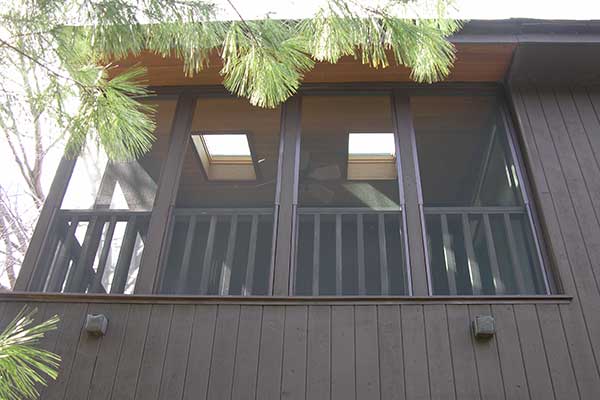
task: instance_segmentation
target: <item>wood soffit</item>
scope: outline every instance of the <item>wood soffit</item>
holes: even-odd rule
[[[455,63],[447,82],[498,82],[503,81],[509,68],[517,43],[456,43],[457,50]],[[142,52],[141,54],[114,61],[116,68],[112,70],[113,74],[122,72],[136,65],[141,65],[147,68],[146,81],[151,86],[222,85],[222,77],[219,72],[222,64],[217,54],[212,55],[209,67],[194,76],[185,76],[182,61],[174,56],[165,58],[149,52]],[[305,75],[303,82],[308,83],[342,83],[365,82],[412,82],[409,68],[394,65],[387,68],[374,69],[350,57],[345,57],[336,64],[332,64],[324,62],[317,63],[313,69]]]

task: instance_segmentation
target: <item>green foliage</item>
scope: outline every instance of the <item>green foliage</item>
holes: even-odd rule
[[[225,21],[217,18],[218,8],[207,0],[25,0],[0,14],[0,18],[12,38],[0,41],[0,55],[12,53],[35,60],[39,71],[45,71],[48,81],[54,82],[49,93],[58,117],[67,124],[69,135],[67,154],[75,154],[87,140],[98,140],[111,160],[131,160],[148,151],[152,143],[151,108],[140,103],[139,99],[149,94],[144,87],[142,69],[138,67],[110,79],[111,61],[143,51],[150,51],[165,57],[176,56],[183,60],[185,72],[189,75],[200,73],[209,65],[210,56],[218,54],[222,62],[221,72],[225,87],[238,96],[246,97],[253,105],[272,108],[281,104],[297,91],[306,72],[310,71],[316,61],[335,63],[345,56],[351,56],[374,68],[385,68],[395,63],[410,68],[414,81],[430,83],[443,79],[448,75],[454,59],[454,47],[446,38],[461,28],[460,22],[446,18],[452,0],[392,0],[373,2],[353,0],[324,0],[324,6],[311,18],[303,20],[245,20]],[[77,102],[77,112],[65,112],[65,96]],[[236,13],[233,2],[228,2]]]
[[[57,354],[35,347],[46,333],[57,328],[59,320],[56,315],[43,323],[31,326],[34,322],[33,317],[37,310],[27,311],[23,308],[0,335],[0,398],[10,400],[37,399],[39,394],[35,385],[45,385],[46,377],[56,380],[60,358]]]

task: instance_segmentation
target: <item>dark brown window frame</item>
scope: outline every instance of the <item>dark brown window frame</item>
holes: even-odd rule
[[[405,243],[409,283],[409,296],[423,297],[432,295],[430,272],[424,244],[425,237],[423,205],[414,131],[410,111],[410,97],[414,95],[431,94],[437,95],[486,94],[500,98],[501,109],[518,175],[523,185],[523,195],[542,265],[542,270],[550,287],[547,294],[557,293],[558,278],[553,272],[535,203],[531,201],[531,190],[515,128],[512,122],[502,87],[494,84],[473,85],[443,84],[427,86],[385,83],[305,85],[299,93],[282,105],[278,169],[274,208],[273,252],[269,293],[273,296],[289,296],[294,265],[295,238],[298,201],[298,172],[299,168],[301,100],[303,96],[330,94],[339,95],[381,94],[390,96],[392,101],[400,200],[402,206],[405,234],[408,239]],[[208,97],[233,97],[221,87],[174,87],[170,88],[154,88],[157,94],[153,98],[177,98],[178,102],[172,124],[169,150],[161,171],[157,192],[149,223],[147,242],[142,258],[134,294],[151,295],[156,292],[168,242],[167,228],[173,219],[175,200],[185,152],[191,141],[191,125],[196,102]],[[50,227],[60,207],[76,160],[63,158],[38,222],[15,288],[21,292],[35,289],[39,273],[36,267],[44,255],[44,245],[51,232]]]

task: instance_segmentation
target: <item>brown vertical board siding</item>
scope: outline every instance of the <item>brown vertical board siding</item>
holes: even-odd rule
[[[240,311],[239,332],[237,340],[232,393],[231,400],[254,400],[256,397],[256,384],[257,378],[259,349],[260,341],[262,318],[262,306],[242,306]]]
[[[238,333],[238,329],[240,314],[240,306],[236,305],[219,305],[218,307],[212,355],[210,375],[209,374],[208,399],[220,400],[221,399],[229,399],[231,395],[236,348]]]
[[[135,304],[130,306],[120,357],[117,366],[115,364],[116,374],[111,393],[111,399],[117,400],[131,400],[135,398],[136,383],[138,379],[145,341],[148,330],[148,326],[152,305],[139,305]]]
[[[211,365],[212,353],[216,322],[217,305],[196,305],[188,361],[184,390],[184,400],[198,400],[206,398],[208,387],[208,382]]]
[[[430,395],[429,370],[427,362],[427,352],[425,336],[425,331],[423,311],[423,306],[417,305],[401,305],[401,319],[403,343],[406,399],[430,399]]]
[[[284,306],[264,306],[262,320],[262,326],[259,357],[256,400],[266,400],[279,399],[281,394],[281,379],[282,367],[285,308]]]
[[[500,366],[498,347],[495,338],[474,341],[475,356],[480,384],[481,394],[482,398],[487,400],[498,399],[508,399],[505,395],[502,372]],[[491,311],[490,307],[486,305],[469,305],[469,312],[471,322],[477,315],[490,315]]]
[[[183,395],[183,388],[188,361],[189,349],[194,319],[194,305],[175,305],[173,309],[173,313],[164,364],[160,387],[160,394],[159,398],[177,400],[181,399]]]
[[[356,399],[376,399],[380,398],[380,379],[378,339],[377,308],[374,304],[366,306],[355,306],[355,313],[356,378]]]
[[[528,87],[519,89],[516,105],[517,111],[527,123],[522,132],[529,141],[525,150],[535,157],[542,166],[542,172],[547,186],[538,187],[539,180],[535,181],[535,191],[539,195],[546,227],[562,285],[566,293],[575,295],[573,302],[567,305],[559,305],[564,325],[582,398],[587,398],[586,395],[593,396],[600,391],[600,384],[596,356],[589,350],[593,344],[593,335],[589,325],[594,319],[598,320],[597,314],[592,311],[599,305],[598,291],[574,211],[555,148],[550,138],[549,129],[542,112],[538,95],[535,88]]]
[[[135,398],[141,400],[146,400],[157,399],[159,395],[160,384],[168,339],[170,331],[171,320],[173,309],[173,305],[153,305],[149,320],[143,354],[136,386]]]
[[[63,313],[60,317],[63,325],[60,336],[56,344],[55,352],[61,356],[61,361],[57,380],[48,386],[44,399],[63,399],[66,393],[68,380],[72,369],[82,331],[88,305],[85,303],[77,303],[75,304],[70,304],[65,308]]]
[[[90,335],[85,329],[81,329],[81,331],[73,365],[67,384],[65,399],[84,399],[88,393],[100,345],[102,338],[97,336]],[[106,313],[106,309],[110,306],[105,304],[90,304],[87,309],[87,313],[94,314]]]
[[[329,399],[331,395],[331,307],[324,305],[311,305],[309,308],[308,318],[307,359],[307,378],[306,399],[319,400]]]
[[[130,306],[126,304],[113,304],[104,311],[109,321],[109,325],[105,336],[101,338],[100,346],[91,381],[88,394],[87,399],[92,400],[109,400],[113,383],[116,378],[116,369],[124,340]]]
[[[491,306],[492,314],[494,316],[496,325],[496,338],[498,347],[500,362],[503,374],[504,384],[507,399],[529,399],[529,388],[526,375],[519,335],[514,313],[513,305],[504,305],[498,304]]]
[[[445,305],[429,305],[424,307],[425,336],[427,343],[427,351],[430,382],[431,399],[455,399],[454,374],[448,332],[448,324]]]
[[[306,370],[307,336],[307,328],[308,306],[287,306],[285,312],[284,344],[283,353],[282,379],[281,398],[293,400],[304,400],[306,397]]]
[[[402,342],[402,330],[400,318],[400,310],[398,305],[379,305],[377,308],[378,315],[377,315],[379,347],[380,377],[381,400],[396,400],[405,399],[404,364],[404,358]]]
[[[525,370],[529,385],[529,390],[531,399],[554,399],[553,387],[549,371],[543,342],[539,326],[535,305],[518,305],[515,309],[515,318],[524,362]]]
[[[331,309],[331,400],[349,400],[356,399],[356,392],[355,381],[356,377],[355,366],[354,307],[352,306],[333,306]]]
[[[457,399],[481,399],[480,392],[477,368],[473,346],[473,338],[471,328],[471,322],[467,306],[460,305],[447,305],[446,308],[450,347],[452,356],[452,367],[454,371],[454,377],[456,396]]]
[[[575,399],[580,398],[577,383],[575,379],[571,357],[568,350],[561,318],[559,310],[557,305],[545,304],[541,304],[536,306],[540,328],[542,335],[550,373],[552,380],[556,399]]]

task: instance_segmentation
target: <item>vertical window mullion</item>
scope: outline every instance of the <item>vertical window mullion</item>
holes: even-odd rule
[[[276,209],[277,218],[275,230],[275,245],[271,294],[277,296],[285,296],[289,295],[293,285],[294,236],[296,229],[296,213],[298,194],[298,180],[299,160],[301,95],[296,95],[287,101],[282,107],[281,128],[281,141],[278,168],[276,196]]]
[[[422,207],[422,200],[416,150],[415,137],[410,110],[410,99],[399,90],[395,90],[393,94],[393,111],[395,128],[397,137],[399,161],[399,178],[402,189],[401,198],[403,205],[403,215],[406,239],[405,244],[408,248],[409,294],[417,296],[425,296],[430,294],[430,282],[429,271],[427,267],[427,256],[424,246],[425,241]]]

